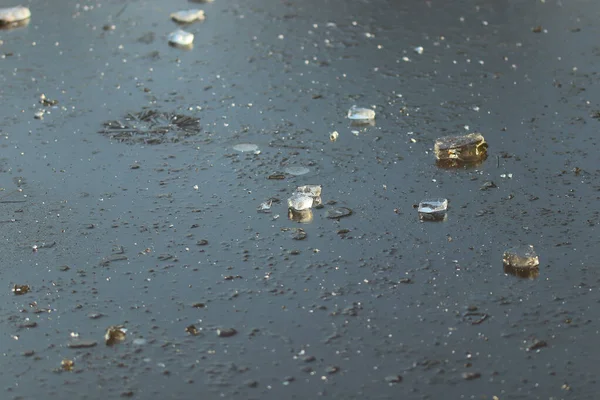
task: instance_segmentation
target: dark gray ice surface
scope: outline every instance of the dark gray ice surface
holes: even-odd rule
[[[0,303],[0,398],[5,399],[307,399],[597,399],[600,326],[599,261],[600,125],[600,2],[593,0],[429,0],[219,0],[206,4],[183,1],[24,1],[33,14],[28,25],[0,31]],[[487,160],[469,168],[444,169],[436,166],[433,148],[436,137],[481,132],[489,145]],[[540,258],[539,277],[528,280],[503,272],[502,252],[520,244],[532,244]],[[302,224],[288,219],[287,198],[303,184],[322,184],[323,208],[313,208],[312,220]],[[169,47],[166,36],[179,27],[168,17],[174,10],[204,8],[207,20],[183,27],[196,35],[191,50]],[[415,205],[425,198],[449,198],[446,220],[420,223]],[[352,125],[345,115],[353,104],[376,110],[375,124]],[[126,340],[107,347],[103,334],[112,325],[123,325]],[[190,131],[172,121],[173,114],[200,120]],[[257,152],[238,152],[232,146],[245,143],[258,145]],[[353,213],[337,220],[326,217],[342,206]],[[299,176],[284,172],[291,167],[307,167],[310,172]],[[30,292],[16,296],[13,285],[29,285]],[[258,205],[274,199],[270,212],[257,212]],[[162,113],[150,122],[137,117],[144,112]],[[130,129],[127,138],[106,128]],[[72,370],[61,369],[62,360],[73,361]],[[328,140],[332,131],[340,132],[336,142]],[[41,93],[51,102],[39,104]]]

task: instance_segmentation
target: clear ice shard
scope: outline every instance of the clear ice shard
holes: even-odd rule
[[[538,268],[539,264],[539,258],[532,245],[523,245],[506,250],[503,255],[503,259],[504,265],[509,267],[523,269]]]
[[[366,108],[362,108],[354,105],[349,109],[347,117],[352,120],[356,120],[365,121],[373,120],[375,117],[375,111],[371,109]]]
[[[448,200],[443,198],[439,198],[435,199],[429,199],[421,201],[418,206],[418,210],[419,216],[421,220],[443,220],[445,217],[448,205]]]
[[[313,206],[314,198],[306,194],[300,193],[294,193],[288,200],[288,208],[297,211],[301,211],[310,209]]]
[[[446,162],[451,164],[470,163],[475,163],[484,160],[487,155],[487,144],[483,136],[479,133],[471,133],[466,135],[452,136],[447,136],[439,138],[435,141],[434,150],[438,162]]]

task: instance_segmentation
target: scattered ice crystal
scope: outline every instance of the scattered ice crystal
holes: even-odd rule
[[[340,134],[336,131],[335,131],[330,134],[330,141],[334,142],[338,139],[339,135]]]
[[[10,24],[28,19],[32,16],[29,8],[22,6],[15,6],[17,7],[4,8],[0,8],[0,25],[6,24]]]
[[[365,108],[361,108],[355,105],[354,105],[349,109],[347,118],[354,120],[373,120],[375,117],[375,111],[371,109]]]
[[[171,14],[170,17],[175,21],[181,23],[191,23],[195,21],[201,21],[205,19],[204,11],[199,9],[191,9],[189,10],[179,11]]]
[[[188,47],[192,45],[194,38],[193,34],[180,29],[179,29],[169,34],[168,39],[169,43],[175,46]]]
[[[443,198],[438,198],[436,199],[432,199],[424,200],[420,202],[418,208],[419,218],[422,220],[444,220],[448,205],[448,200]]]
[[[414,50],[418,55],[423,54],[424,50],[425,49],[421,46],[417,46],[419,47],[415,47]]]
[[[306,194],[300,193],[294,193],[288,200],[288,208],[297,211],[301,211],[310,209],[313,206],[314,198]]]

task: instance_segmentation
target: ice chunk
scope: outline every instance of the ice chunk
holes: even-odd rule
[[[313,215],[312,210],[309,209],[305,210],[299,210],[301,211],[295,210],[290,208],[289,210],[288,208],[288,218],[291,220],[302,223],[308,223],[312,221],[313,219]]]
[[[191,23],[195,21],[201,21],[205,19],[205,15],[203,10],[197,9],[190,9],[192,10],[187,10],[175,12],[170,15],[173,20],[179,23]]]
[[[188,47],[192,45],[194,38],[193,34],[180,29],[179,29],[169,34],[168,40],[171,45],[182,47]]]
[[[448,204],[448,200],[443,198],[439,198],[435,199],[431,199],[420,201],[418,208],[419,218],[422,220],[442,220],[445,218]]]
[[[272,205],[272,199],[270,199],[260,204],[257,208],[257,210],[258,212],[269,213]]]
[[[512,268],[525,269],[538,268],[539,264],[539,258],[532,245],[522,245],[524,246],[515,247],[505,251],[503,255],[503,261],[505,266],[509,266]]]
[[[365,108],[361,108],[355,105],[354,105],[349,109],[348,114],[348,118],[353,120],[357,120],[366,121],[373,120],[375,117],[375,111],[371,109]]]
[[[443,163],[445,162],[450,164],[457,165],[461,163],[475,163],[485,159],[487,155],[487,144],[483,136],[478,133],[469,133],[471,134],[456,136],[448,136],[436,139],[434,150],[437,160]]]
[[[18,22],[23,21],[31,17],[31,13],[28,7],[21,6],[15,6],[17,7],[4,8],[0,8],[0,25],[6,24],[10,24]]]
[[[288,200],[288,207],[293,210],[297,211],[301,211],[310,209],[313,205],[314,200],[311,196],[301,193],[294,193]]]
[[[322,186],[320,185],[305,185],[297,187],[296,192],[306,194],[312,197],[320,197],[322,192]]]
[[[331,142],[335,142],[338,138],[339,137],[339,133],[336,131],[335,131],[330,134],[330,140]]]
[[[296,188],[297,193],[301,193],[302,194],[307,195],[313,198],[313,205],[317,206],[321,204],[322,203],[321,198],[322,185],[305,185],[304,186],[300,186]]]

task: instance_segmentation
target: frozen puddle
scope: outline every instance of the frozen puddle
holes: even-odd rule
[[[243,144],[238,144],[233,146],[233,149],[240,152],[252,152],[256,153],[259,152],[259,148],[257,145],[248,143],[241,143]]]
[[[297,176],[304,175],[310,172],[310,169],[306,167],[302,166],[292,166],[285,168],[285,172],[291,175]]]

